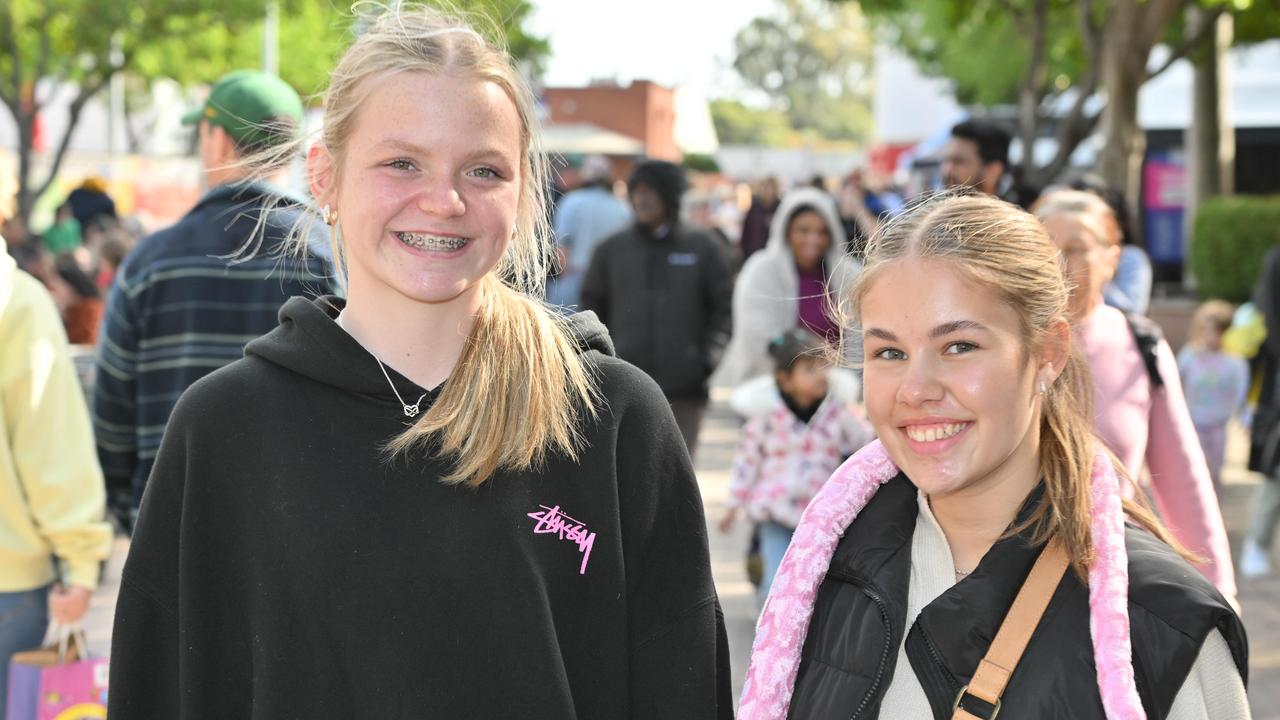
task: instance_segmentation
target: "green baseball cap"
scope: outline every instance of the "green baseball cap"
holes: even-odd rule
[[[225,75],[214,84],[203,106],[187,113],[182,119],[183,124],[192,125],[202,120],[223,128],[239,144],[252,144],[270,136],[272,128],[267,125],[274,120],[290,119],[300,126],[303,112],[303,104],[297,92],[288,84],[273,74],[252,70],[240,70]]]

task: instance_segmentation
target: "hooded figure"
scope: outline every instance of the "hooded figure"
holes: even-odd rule
[[[583,281],[581,292],[582,309],[594,311],[609,329],[620,357],[652,376],[670,402],[687,444],[692,451],[708,395],[708,379],[718,363],[731,329],[732,272],[726,254],[707,233],[679,222],[680,199],[686,187],[683,168],[663,161],[647,161],[638,165],[628,183],[635,221],[597,247]]]
[[[807,187],[794,190],[785,196],[773,218],[770,236],[766,248],[748,258],[739,276],[733,299],[733,335],[715,379],[716,384],[737,385],[750,378],[773,372],[767,352],[768,341],[801,323],[833,341],[840,330],[834,318],[830,317],[828,300],[835,300],[848,291],[861,268],[861,262],[844,254],[845,236],[834,200],[825,192]],[[814,239],[802,237],[822,228],[806,227],[801,217],[818,218],[825,222],[828,243],[817,270],[804,271],[795,247],[800,246],[803,252],[812,254]],[[818,313],[826,316],[827,327],[816,327]]]
[[[637,189],[646,187],[655,193],[663,206],[668,224],[673,223],[679,216],[682,197],[687,188],[687,181],[684,169],[670,162],[649,160],[637,165],[628,181],[628,188],[634,204],[636,200]],[[641,220],[638,213],[637,220]]]

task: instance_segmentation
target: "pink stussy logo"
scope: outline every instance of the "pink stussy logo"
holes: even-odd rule
[[[538,521],[533,528],[534,534],[557,534],[561,540],[568,540],[577,544],[579,552],[583,554],[579,574],[584,576],[597,533],[588,531],[585,524],[570,517],[562,512],[559,505],[552,507],[540,505],[541,511],[528,513],[527,516]]]

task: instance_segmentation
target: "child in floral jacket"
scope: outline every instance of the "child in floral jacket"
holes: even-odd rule
[[[750,382],[744,390],[756,394],[777,392],[769,398],[736,398],[735,404],[759,407],[743,428],[731,472],[729,510],[719,525],[722,532],[729,532],[741,510],[758,525],[763,571],[759,594],[764,599],[793,532],[810,500],[844,460],[875,438],[869,425],[845,394],[834,392],[830,366],[822,355],[826,343],[807,329],[796,328],[770,341],[769,352],[775,366],[772,387]]]

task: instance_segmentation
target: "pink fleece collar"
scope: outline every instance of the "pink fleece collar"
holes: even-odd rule
[[[805,511],[775,578],[757,627],[752,656],[738,710],[739,720],[785,720],[788,711],[803,646],[818,588],[844,531],[880,487],[900,472],[878,440],[860,450],[837,470]],[[1090,627],[1101,697],[1108,720],[1146,720],[1136,687],[1132,665],[1128,613],[1128,576],[1119,480],[1105,454],[1099,452],[1094,459],[1091,487],[1091,532],[1097,558],[1089,570],[1090,600]]]

